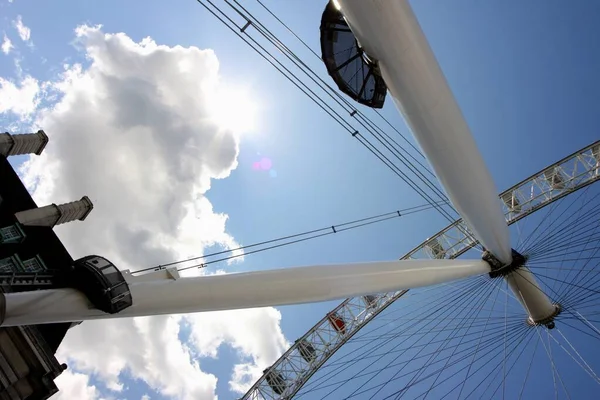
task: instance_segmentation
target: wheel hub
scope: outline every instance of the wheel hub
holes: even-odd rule
[[[510,264],[504,264],[488,251],[483,252],[482,259],[490,265],[491,270],[489,274],[490,278],[503,278],[508,284],[516,298],[521,304],[528,315],[527,324],[531,326],[537,326],[542,325],[552,330],[555,326],[554,319],[561,311],[561,306],[558,304],[553,304],[548,297],[543,291],[539,285],[536,278],[526,266],[527,257],[512,249],[512,260]]]

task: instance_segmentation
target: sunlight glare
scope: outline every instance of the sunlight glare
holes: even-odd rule
[[[221,128],[231,130],[237,134],[249,133],[256,129],[256,122],[258,111],[257,102],[255,98],[250,94],[249,90],[236,87],[221,86],[213,95],[209,102],[210,114],[215,123]]]

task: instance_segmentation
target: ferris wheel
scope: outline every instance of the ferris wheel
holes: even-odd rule
[[[489,189],[494,186],[477,156],[461,166],[458,157],[446,157],[442,154],[477,154],[464,124],[417,23],[406,1],[379,3],[369,1],[341,0],[328,3],[321,21],[321,50],[329,73],[341,91],[367,107],[382,108],[388,88],[462,217],[420,244],[400,259],[450,259],[481,254],[480,243],[486,244],[484,259],[494,253],[499,259],[491,258],[492,271],[487,275],[421,289],[401,290],[348,298],[324,316],[280,357],[247,392],[243,399],[340,398],[396,399],[401,398],[583,398],[598,391],[600,368],[598,305],[600,286],[598,217],[600,188],[589,186],[600,179],[600,144],[599,140],[534,174],[500,194],[505,222],[512,227],[509,240],[506,233],[489,227],[501,225],[493,208]],[[451,141],[441,139],[444,131]]]
[[[528,258],[527,266],[543,285],[553,302],[562,305],[551,330],[527,321],[520,304],[500,276],[480,276],[460,282],[423,289],[403,290],[348,298],[328,313],[292,345],[263,375],[245,395],[243,399],[318,398],[500,398],[550,398],[557,390],[560,398],[575,398],[569,388],[575,384],[581,393],[598,388],[600,323],[598,319],[600,294],[600,185],[591,185],[600,180],[600,140],[531,175],[500,194],[507,223],[512,226],[514,248]],[[460,218],[435,234],[404,255],[401,259],[452,259],[477,253],[478,241]],[[568,372],[568,381],[560,382],[559,373]],[[532,368],[546,369],[533,379]],[[507,383],[512,391],[505,393]]]
[[[78,261],[74,267],[77,287],[4,294],[2,322],[5,326],[230,309],[312,302],[348,297],[295,342],[250,389],[244,399],[341,398],[395,399],[400,398],[583,398],[597,392],[600,381],[600,310],[599,241],[600,185],[592,185],[600,179],[600,140],[539,171],[499,195],[433,54],[407,1],[355,0],[332,0],[326,7],[321,24],[321,45],[327,70],[341,91],[367,107],[381,107],[389,90],[460,217],[397,261],[315,266],[200,277],[181,277],[176,268],[158,269],[143,275],[119,270],[107,260],[95,255]],[[250,20],[241,29],[242,33],[250,26]]]

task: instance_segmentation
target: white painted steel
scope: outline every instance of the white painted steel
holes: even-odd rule
[[[395,101],[455,207],[482,244],[500,260],[508,264],[512,260],[509,233],[501,208],[496,189],[469,129],[432,51],[410,6],[406,0],[339,0],[341,10],[358,41],[371,57],[378,60],[381,73]]]
[[[541,289],[534,276],[527,267],[523,267],[506,276],[505,278],[514,294],[526,311],[533,322],[540,322],[552,316],[555,312],[555,307],[545,293]]]
[[[433,285],[489,272],[489,267],[483,260],[410,260],[406,261],[375,262],[339,265],[323,265],[187,278],[169,279],[164,271],[157,272],[153,281],[147,275],[136,281],[135,277],[128,275],[129,285],[133,300],[133,305],[117,314],[110,315],[93,308],[81,293],[72,289],[59,289],[14,293],[6,293],[6,316],[3,326],[25,325],[56,322],[66,322],[96,319],[198,312],[306,303]]]

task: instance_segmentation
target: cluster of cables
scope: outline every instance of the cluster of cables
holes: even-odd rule
[[[451,223],[457,219],[457,214],[441,189],[437,186],[435,176],[426,165],[424,155],[378,110],[371,110],[392,132],[387,132],[326,81],[250,11],[237,0],[220,0],[220,7],[210,0],[196,0],[202,6],[286,78],[398,177],[425,200],[427,204],[326,227],[230,249],[177,261],[137,271],[135,273],[158,270],[181,265],[179,271],[195,268],[204,268],[208,265],[329,235],[385,221],[428,209],[435,209],[447,220]],[[320,61],[320,56],[283,21],[260,0],[255,0],[260,7]]]
[[[338,224],[272,239],[204,255],[192,257],[133,272],[133,274],[137,274],[145,272],[161,270],[170,267],[176,267],[178,271],[183,271],[194,268],[203,268],[209,265],[230,260],[247,255],[266,251],[306,241],[371,225],[380,223],[412,214],[431,209],[433,206],[426,204],[400,210],[389,212]]]
[[[413,144],[378,111],[372,110],[394,133],[388,133],[326,81],[250,11],[237,0],[223,0],[218,2],[210,0],[197,0],[199,4],[209,12],[277,70],[321,109],[388,168],[441,214],[450,224],[456,220],[457,214],[442,191],[436,183],[435,176],[425,164],[425,157]],[[320,59],[319,55],[286,24],[260,0],[256,0],[258,5],[316,57]],[[405,146],[401,145],[397,139],[403,140]]]

